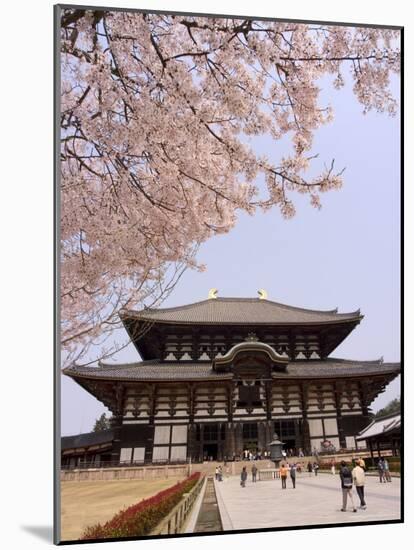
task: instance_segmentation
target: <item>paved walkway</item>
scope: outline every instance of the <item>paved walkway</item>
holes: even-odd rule
[[[240,487],[240,477],[228,477],[222,482],[215,482],[218,502],[224,531],[235,529],[250,529],[307,525],[400,519],[400,480],[395,478],[389,483],[380,484],[378,478],[367,477],[365,489],[366,510],[359,510],[353,514],[349,500],[347,512],[341,512],[342,500],[341,492],[339,475],[325,474],[309,477],[307,472],[297,476],[296,489],[292,489],[292,481],[288,478],[286,491],[281,489],[281,480],[261,481],[252,484],[250,473],[246,488]],[[354,488],[354,502],[358,508],[359,500]]]

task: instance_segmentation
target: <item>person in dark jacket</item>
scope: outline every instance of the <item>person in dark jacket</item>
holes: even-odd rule
[[[345,512],[347,507],[347,498],[349,497],[351,501],[353,509],[353,512],[357,512],[354,502],[352,492],[353,485],[352,472],[348,467],[345,461],[342,461],[341,464],[340,473],[339,471],[340,476],[342,492],[342,506],[341,511]]]
[[[247,471],[246,467],[243,467],[241,474],[241,483],[240,483],[242,487],[245,487],[246,482],[247,478]]]
[[[294,463],[290,464],[290,476],[292,481],[293,487],[294,488],[295,488],[296,480],[296,464],[292,464]]]
[[[379,476],[379,480],[382,484],[382,482],[386,483],[384,461],[382,457],[380,457],[377,465]]]
[[[251,471],[252,475],[252,482],[256,482],[257,470],[257,468],[256,464],[253,464]]]

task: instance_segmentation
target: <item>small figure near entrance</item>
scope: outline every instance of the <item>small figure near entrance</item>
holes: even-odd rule
[[[296,484],[296,464],[292,463],[291,465],[290,463],[290,475],[292,482],[293,488],[295,488]]]
[[[252,482],[256,482],[257,472],[257,468],[255,464],[254,463],[251,470],[252,476]]]
[[[332,475],[335,475],[336,474],[336,470],[335,465],[336,467],[335,461],[336,460],[332,459],[331,464],[331,471]]]
[[[316,462],[314,462],[313,465],[313,470],[316,477],[318,474],[319,464]]]
[[[288,469],[285,464],[286,463],[282,463],[280,467],[280,476],[282,483],[282,489],[286,489],[286,482],[288,473]]]
[[[215,479],[218,480],[219,480],[219,468],[220,467],[216,466],[215,471]]]
[[[240,483],[241,487],[245,487],[246,486],[247,474],[247,470],[245,466],[244,466],[241,473],[241,481]]]
[[[310,478],[312,475],[313,467],[311,463],[312,462],[308,462],[307,467],[309,475]]]

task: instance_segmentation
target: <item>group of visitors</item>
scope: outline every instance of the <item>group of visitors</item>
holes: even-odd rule
[[[288,464],[282,463],[279,470],[280,472],[280,476],[282,484],[282,489],[286,489],[286,483],[288,475],[289,473],[291,479],[293,488],[295,489],[296,487],[296,479],[297,465],[293,463],[292,464],[286,463]]]
[[[314,461],[316,462],[310,463],[312,462],[308,462],[307,467],[308,472],[310,477],[311,477],[313,473],[316,477],[318,474],[319,466],[318,462]]]
[[[241,480],[240,485],[245,488],[248,475],[246,466],[245,465],[242,469],[241,476]],[[257,475],[258,469],[255,463],[254,462],[251,469],[252,481],[254,484],[257,480]]]
[[[345,461],[341,461],[341,466],[339,474],[340,476],[342,492],[342,506],[341,511],[346,513],[348,496],[351,501],[353,512],[358,512],[353,499],[352,489],[354,484],[360,501],[360,509],[366,510],[366,505],[364,493],[365,479],[365,462],[361,459],[356,459],[356,466],[351,470]]]
[[[377,468],[378,468],[379,480],[382,483],[392,482],[389,466],[388,460],[385,458],[380,457],[378,461]]]
[[[263,451],[257,450],[253,452],[252,450],[246,449],[245,449],[242,454],[242,459],[246,461],[254,461],[259,460],[266,459],[270,458],[270,452],[265,450]],[[234,455],[232,460],[236,460],[236,455]]]
[[[354,459],[355,465],[353,468],[348,465],[345,460],[341,460],[339,472],[342,492],[342,504],[341,511],[346,513],[349,498],[353,513],[358,511],[354,501],[353,492],[354,485],[360,502],[359,509],[364,510],[368,507],[365,500],[365,474],[366,466],[363,457]],[[279,469],[280,478],[283,490],[287,488],[287,478],[290,476],[293,488],[296,489],[296,475],[299,470],[297,463],[282,462]],[[378,462],[378,470],[381,483],[391,482],[391,476],[387,459],[381,457]],[[315,461],[314,463],[308,462],[307,467],[310,476],[318,474],[319,464]],[[248,476],[247,469],[244,465],[241,474],[241,486],[245,487]],[[257,467],[254,463],[251,468],[252,482],[255,483],[257,478]],[[336,474],[336,464],[333,459],[330,464],[332,474]]]
[[[223,473],[221,465],[220,465],[215,468],[215,479],[218,481],[223,481]]]

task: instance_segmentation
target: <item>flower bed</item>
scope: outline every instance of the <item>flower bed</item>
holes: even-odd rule
[[[196,484],[200,478],[200,472],[196,472],[189,477],[166,490],[160,492],[153,496],[127,508],[119,512],[110,520],[103,525],[97,524],[86,528],[80,540],[90,540],[125,537],[141,536],[149,534],[158,524],[180,501],[183,495],[191,490]]]

